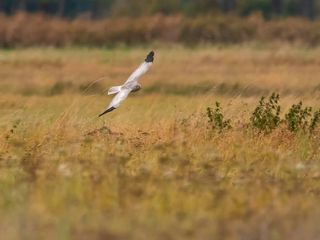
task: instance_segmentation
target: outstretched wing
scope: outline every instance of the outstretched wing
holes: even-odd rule
[[[130,75],[128,79],[124,84],[123,86],[127,86],[129,87],[135,84],[143,74],[145,74],[150,68],[153,62],[154,58],[154,53],[152,50],[147,56],[144,62]]]
[[[152,64],[154,59],[154,53],[152,50],[147,56],[145,60],[130,76],[123,86],[119,86],[111,88],[110,91],[111,94],[116,92],[119,91],[116,95],[112,100],[111,102],[104,112],[99,115],[99,117],[105,114],[110,112],[119,107],[122,102],[128,97],[129,93],[133,90],[135,85],[137,85],[138,80],[142,75],[148,71]]]
[[[105,114],[110,112],[119,107],[122,102],[126,99],[131,91],[131,89],[127,88],[122,88],[122,90],[114,97],[109,105],[104,112],[99,115],[99,117]]]

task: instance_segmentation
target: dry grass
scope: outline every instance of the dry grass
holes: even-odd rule
[[[292,134],[281,128],[266,136],[256,134],[244,127],[260,96],[273,91],[281,92],[281,104],[286,108],[300,100],[314,107],[319,107],[320,86],[319,79],[320,52],[317,48],[312,51],[287,47],[268,49],[250,47],[202,48],[190,50],[177,46],[173,48],[156,49],[156,60],[151,72],[142,78],[143,89],[127,100],[120,108],[103,118],[95,117],[103,110],[110,98],[101,94],[104,88],[122,82],[143,58],[148,50],[139,48],[107,50],[97,49],[36,49],[0,51],[0,190],[0,234],[7,239],[244,239],[319,239],[320,235],[317,223],[320,217],[320,208],[318,202],[320,191],[320,133],[311,137]],[[205,114],[206,106],[212,106],[216,100],[221,102],[227,117],[231,118],[234,128],[221,134],[209,131]],[[105,76],[103,80],[84,92],[88,83]]]

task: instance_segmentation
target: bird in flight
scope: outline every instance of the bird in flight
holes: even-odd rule
[[[148,71],[153,63],[154,57],[154,53],[152,50],[147,56],[145,60],[129,77],[125,83],[121,86],[115,86],[111,87],[108,91],[108,95],[116,94],[109,105],[104,112],[102,112],[99,116],[99,117],[105,114],[110,112],[119,107],[122,102],[127,98],[130,92],[135,92],[140,90],[141,86],[138,82],[139,78]]]

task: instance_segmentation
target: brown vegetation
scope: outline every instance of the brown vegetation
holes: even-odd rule
[[[311,47],[316,46],[320,44],[320,21],[311,22],[303,19],[294,18],[266,21],[260,15],[256,15],[246,18],[242,18],[234,16],[212,15],[201,17],[190,18],[183,16],[168,16],[158,15],[147,17],[131,18],[125,17],[113,18],[95,21],[84,18],[78,18],[74,20],[65,20],[40,14],[30,15],[22,12],[12,16],[0,15],[0,46],[5,47],[46,46],[54,46],[61,47],[74,45],[97,46],[111,46],[119,44],[136,45],[148,44],[153,42],[176,43],[192,44],[205,43],[217,43],[221,44],[251,42],[259,42],[263,43],[278,42],[283,42],[293,44],[298,44]]]
[[[114,239],[226,239],[234,240],[279,239],[319,239],[319,228],[317,223],[320,218],[319,198],[320,194],[320,138],[319,127],[312,136],[291,132],[281,125],[268,134],[263,134],[248,128],[249,119],[262,95],[275,91],[280,92],[281,118],[291,105],[302,100],[305,105],[319,109],[320,88],[319,77],[320,49],[299,49],[286,46],[273,49],[261,49],[232,47],[224,48],[211,47],[192,49],[177,46],[173,49],[167,48],[156,49],[156,58],[152,70],[141,79],[142,90],[130,96],[121,107],[103,118],[96,117],[110,100],[110,96],[94,94],[101,93],[109,86],[121,83],[143,58],[148,49],[59,49],[35,48],[19,50],[4,50],[0,53],[0,235],[6,239],[91,239],[95,240]],[[207,118],[206,109],[214,106],[215,101],[219,101],[222,107],[221,112],[226,118],[221,119],[222,125],[231,118],[232,129],[223,126],[223,131],[214,128]],[[103,79],[95,84],[87,91],[88,84],[99,78]]]

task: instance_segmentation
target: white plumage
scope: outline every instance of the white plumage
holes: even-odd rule
[[[115,86],[111,87],[108,91],[108,95],[115,94],[117,94],[116,95],[103,113],[100,114],[99,117],[107,113],[112,111],[120,106],[120,105],[128,96],[130,92],[134,92],[140,90],[141,86],[138,82],[139,78],[148,71],[153,63],[154,57],[154,53],[152,50],[147,56],[145,60],[129,77],[125,83],[121,86]]]

